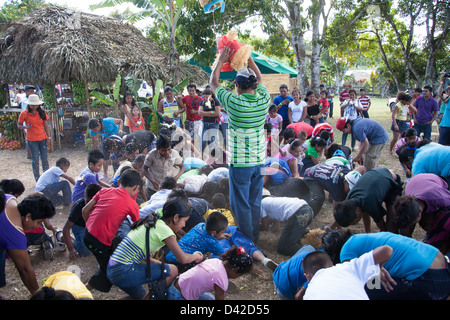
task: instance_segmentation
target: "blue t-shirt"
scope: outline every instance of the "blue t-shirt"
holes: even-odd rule
[[[86,167],[80,174],[77,178],[72,193],[72,203],[74,203],[80,199],[84,198],[84,193],[86,186],[92,183],[94,183],[98,184],[99,179],[97,173],[93,173],[89,168],[90,167]]]
[[[231,234],[230,238],[220,240],[219,242],[225,252],[231,248],[234,245],[243,247],[246,252],[252,257],[255,251],[262,251],[260,248],[256,247],[254,243],[246,236],[242,233],[238,227],[233,225],[228,225],[228,226],[225,232],[227,234]],[[219,255],[211,254],[211,258],[221,258]]]
[[[370,145],[374,145],[383,144],[389,141],[389,136],[387,132],[381,124],[376,121],[372,119],[366,118],[358,118],[354,120],[353,119],[352,134],[358,141],[363,142],[367,138]]]
[[[279,292],[286,298],[290,300],[295,300],[295,295],[300,287],[305,285],[307,281],[302,268],[302,262],[304,258],[311,251],[307,251],[293,256],[293,257],[288,260],[281,263],[279,265],[275,270],[272,276],[275,285]]]
[[[102,121],[104,127],[105,128],[97,133],[96,133],[91,130],[90,129],[90,134],[93,136],[100,134],[105,137],[109,137],[118,133],[119,129],[119,125],[116,125],[114,122],[114,118],[103,118]]]
[[[279,110],[278,109],[278,114],[280,114],[282,116],[283,120],[289,120],[288,113],[288,104],[284,105],[283,104]],[[280,94],[273,99],[273,104],[277,105],[277,106],[286,99],[289,99],[290,101],[294,101],[293,96],[292,98],[289,94],[287,97],[283,98]]]
[[[182,237],[180,239],[178,242],[179,247],[186,253],[192,254],[197,251],[204,253],[209,252],[216,255],[224,254],[224,250],[219,241],[219,240],[209,234],[205,227],[205,223],[201,222],[194,227]],[[166,259],[170,262],[177,262],[176,258],[172,252],[170,252],[166,255]]]
[[[450,98],[446,105],[442,102],[445,106],[443,110],[443,115],[442,119],[440,123],[440,127],[450,127]]]
[[[450,146],[444,146],[434,142],[428,144],[423,146],[415,151],[414,159],[412,165],[412,172],[415,176],[421,173],[432,173],[447,179],[450,178]]]
[[[344,245],[341,250],[340,256],[341,262],[358,257],[380,246],[387,245],[393,249],[393,253],[390,259],[384,264],[384,268],[389,272],[391,276],[399,278],[404,278],[408,280],[412,280],[416,279],[427,271],[439,251],[436,247],[430,245],[416,240],[412,238],[388,232],[377,232],[379,233],[361,234],[357,234],[351,237]]]

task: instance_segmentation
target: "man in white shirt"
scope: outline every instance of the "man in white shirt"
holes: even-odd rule
[[[364,288],[367,282],[380,275],[382,284],[388,283],[385,280],[391,277],[385,272],[381,273],[380,271],[384,263],[389,260],[392,255],[393,251],[390,246],[384,245],[364,254],[358,258],[337,264],[334,267],[329,255],[322,251],[315,251],[305,256],[302,265],[305,276],[308,281],[308,287],[304,291],[303,300],[369,300],[368,296]]]
[[[314,216],[314,213],[312,209],[305,200],[300,199],[296,197],[275,197],[268,195],[268,191],[264,189],[261,205],[261,225],[260,230],[266,230],[271,223],[277,228],[279,228],[279,222],[287,222],[280,237],[277,248],[277,252],[284,255],[291,256],[295,254],[300,248],[299,240],[305,235],[307,226],[310,224]]]

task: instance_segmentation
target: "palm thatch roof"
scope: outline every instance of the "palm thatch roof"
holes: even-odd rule
[[[168,64],[168,57],[151,39],[145,38],[139,30],[133,26],[116,19],[89,14],[55,6],[49,6],[35,12],[19,21],[9,24],[0,26],[0,82],[5,83],[31,83],[39,85],[61,83],[77,80],[87,82],[109,83],[115,80],[118,71],[122,70],[122,76],[133,75],[138,79],[153,80],[161,79],[166,83],[172,82]],[[180,62],[177,71],[179,81],[188,78],[192,82],[199,84],[208,83],[209,75],[201,69],[184,62]]]

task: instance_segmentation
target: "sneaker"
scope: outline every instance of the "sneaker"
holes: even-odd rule
[[[48,241],[44,241],[42,245],[42,247],[44,251],[44,256],[45,260],[50,261],[52,261],[54,257],[54,252],[52,244]]]
[[[66,250],[66,246],[64,242],[61,240],[63,235],[62,231],[58,229],[53,232],[53,233],[55,244],[55,248],[60,252],[62,252]]]
[[[278,264],[276,264],[273,260],[269,259],[265,259],[264,262],[264,266],[270,269],[270,270],[275,271],[275,270],[278,266]]]

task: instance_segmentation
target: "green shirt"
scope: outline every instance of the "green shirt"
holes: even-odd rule
[[[262,84],[258,84],[256,90],[256,94],[242,94],[238,95],[228,91],[222,87],[216,88],[216,96],[223,106],[229,117],[228,138],[228,150],[230,154],[228,158],[228,164],[238,167],[248,167],[263,164],[265,159],[265,148],[264,125],[270,101],[270,95],[266,87]]]
[[[130,231],[127,236],[123,239],[114,252],[111,257],[112,260],[124,264],[141,263],[146,257],[146,229],[145,225],[142,225],[137,228]],[[164,240],[175,235],[171,228],[162,220],[157,220],[155,227],[150,229],[149,237],[150,253],[156,252],[165,245]]]
[[[305,152],[305,157],[310,157],[319,158],[319,155],[317,151],[314,146],[311,145],[310,140],[308,140],[306,141],[307,145],[307,148]]]

